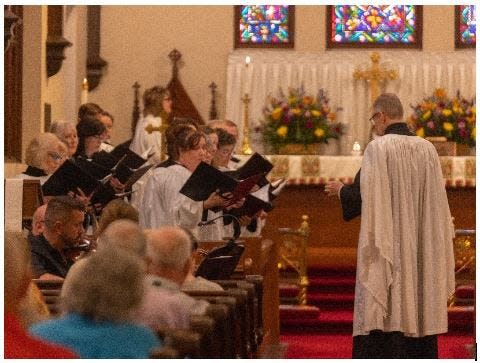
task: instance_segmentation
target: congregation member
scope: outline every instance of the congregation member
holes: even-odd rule
[[[92,359],[119,358],[148,358],[151,350],[162,344],[152,331],[133,322],[133,313],[139,305],[143,297],[144,266],[142,261],[132,253],[119,249],[114,250],[102,249],[76,262],[69,272],[64,282],[61,293],[61,307],[63,315],[57,319],[44,322],[33,326],[30,330],[32,334],[54,343],[61,344],[73,350],[82,358]]]
[[[30,141],[26,149],[25,162],[27,165],[27,169],[22,173],[16,176],[16,178],[25,179],[32,179],[39,180],[42,185],[48,178],[52,174],[60,167],[67,157],[67,148],[65,144],[58,139],[58,137],[51,133],[41,133]]]
[[[161,228],[147,231],[147,256],[149,260],[148,268],[147,283],[151,286],[172,296],[178,299],[180,306],[192,315],[204,315],[209,304],[207,301],[196,299],[184,293],[180,289],[189,273],[193,262],[191,257],[192,253],[192,243],[190,237],[182,228],[176,227],[161,227]],[[141,319],[148,323],[151,309],[148,305],[145,305],[143,310],[139,312]]]
[[[67,147],[67,158],[70,158],[76,153],[78,145],[78,139],[76,127],[72,122],[66,121],[56,121],[51,124],[50,128],[50,132],[56,135]]]
[[[43,233],[37,236],[29,235],[29,240],[32,257],[33,274],[34,278],[47,279],[64,279],[73,263],[65,254],[66,249],[76,246],[82,242],[84,233],[84,229],[83,225],[85,210],[84,204],[79,201],[68,196],[59,196],[51,198],[46,207]]]
[[[403,118],[403,107],[396,94],[384,93],[374,101],[372,119],[378,138],[369,143],[364,153],[359,184],[361,199],[361,227],[359,235],[353,329],[353,358],[421,358],[438,359],[438,334],[446,333],[448,329],[447,301],[455,289],[454,257],[452,241],[454,233],[438,152],[428,140],[411,135]],[[333,185],[328,193],[336,195],[338,191]]]
[[[122,249],[134,254],[144,261],[145,271],[144,287],[145,289],[142,301],[134,315],[137,322],[153,329],[168,328],[185,329],[189,327],[190,311],[188,310],[189,306],[184,304],[182,296],[177,294],[172,294],[169,290],[160,289],[151,283],[153,276],[147,275],[147,270],[152,260],[146,255],[146,236],[136,223],[125,219],[113,221],[100,236],[98,246],[98,250],[107,249],[113,250]]]
[[[96,232],[97,237],[101,235],[111,223],[117,220],[124,219],[129,220],[137,224],[139,223],[139,214],[138,210],[128,203],[122,199],[113,199],[103,208],[98,222],[98,226]]]
[[[184,281],[181,286],[181,290],[186,292],[191,291],[223,291],[224,289],[218,284],[213,281],[210,281],[200,276],[195,276],[196,264],[197,258],[201,255],[198,253],[199,249],[199,241],[194,235],[191,231],[184,229],[184,232],[189,236],[191,245],[192,246],[191,257],[190,269]]]
[[[26,299],[32,276],[31,269],[31,258],[27,243],[22,234],[17,232],[5,231],[4,248],[4,355],[5,359],[33,359],[76,358],[77,356],[71,351],[66,348],[40,340],[29,335],[22,324],[25,320],[24,301]]]
[[[36,237],[42,234],[45,228],[45,214],[47,206],[47,204],[44,204],[40,206],[34,211],[32,218],[32,225],[31,232],[30,232],[32,236]]]
[[[217,206],[222,207],[228,205],[228,199],[214,192],[204,201],[194,201],[179,192],[182,187],[196,168],[205,157],[205,135],[186,126],[174,126],[182,129],[177,135],[174,146],[175,160],[176,164],[166,168],[156,168],[146,184],[140,209],[140,225],[145,228],[157,228],[163,226],[179,226],[189,229],[194,229],[201,220],[203,211]]]
[[[140,155],[152,152],[156,154],[153,157],[156,162],[161,162],[165,155],[165,145],[162,145],[164,141],[162,136],[164,131],[159,132],[157,131],[150,132],[146,129],[150,127],[156,128],[168,126],[170,115],[172,111],[172,100],[169,92],[166,88],[155,86],[145,91],[143,95],[143,117],[138,120],[130,149]]]

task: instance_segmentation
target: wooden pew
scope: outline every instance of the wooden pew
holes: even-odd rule
[[[245,251],[234,274],[233,279],[243,279],[248,275],[259,275],[263,277],[262,286],[257,287],[263,291],[263,297],[261,303],[262,313],[260,314],[263,328],[261,332],[262,340],[261,338],[262,346],[280,344],[279,305],[279,291],[278,286],[279,282],[278,267],[278,244],[271,240],[263,240],[259,237],[242,238],[237,242],[245,245]],[[225,241],[200,241],[199,247],[208,251],[208,250],[225,244]]]
[[[60,297],[61,291],[63,284],[63,280],[51,280],[33,279],[32,281],[36,284],[42,294],[46,304],[50,312],[54,316],[60,314]]]

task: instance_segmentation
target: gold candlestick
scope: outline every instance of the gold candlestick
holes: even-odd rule
[[[243,96],[242,101],[244,104],[243,134],[242,153],[245,155],[251,155],[253,152],[249,145],[250,139],[249,141],[250,136],[249,123],[248,117],[249,111],[249,106],[248,106],[251,99],[249,98],[248,93],[245,93],[244,98]]]

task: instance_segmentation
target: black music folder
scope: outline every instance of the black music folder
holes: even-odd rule
[[[262,174],[266,175],[272,170],[273,166],[269,161],[258,153],[254,153],[242,166],[235,170],[224,172],[228,175],[238,180],[243,180],[253,175]]]
[[[42,191],[45,196],[50,196],[67,195],[69,192],[78,193],[77,187],[83,191],[85,195],[89,195],[93,192],[98,193],[106,193],[107,191],[104,185],[97,179],[70,160],[66,160],[47,180],[42,187]]]
[[[237,243],[231,240],[226,245],[212,249],[202,261],[196,271],[195,276],[199,276],[211,280],[220,280],[229,279],[235,270],[237,265],[245,249],[243,245]]]
[[[229,192],[233,194],[233,196],[230,200],[232,204],[248,195],[250,191],[264,175],[260,174],[253,175],[241,181],[236,180],[227,174],[204,162],[201,162],[180,190],[181,193],[196,201],[202,201],[207,199],[214,192],[218,190],[220,195]]]

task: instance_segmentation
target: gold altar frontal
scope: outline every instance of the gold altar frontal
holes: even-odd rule
[[[310,234],[307,261],[308,266],[319,268],[352,267],[356,266],[356,249],[360,227],[360,217],[348,222],[343,221],[340,202],[337,197],[328,197],[324,191],[324,185],[329,180],[341,180],[350,184],[361,165],[361,157],[333,156],[298,156],[273,155],[266,157],[274,164],[274,168],[269,175],[272,179],[285,178],[290,182],[274,202],[274,208],[268,215],[266,224],[262,232],[263,238],[279,241],[282,237],[277,228],[287,227],[297,228],[301,221],[301,216],[305,214],[309,215]],[[440,157],[441,161],[450,208],[456,229],[475,229],[475,206],[476,202],[475,173],[475,157]]]

